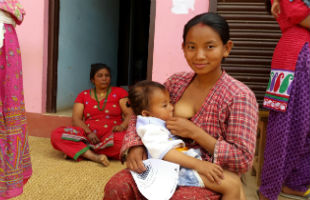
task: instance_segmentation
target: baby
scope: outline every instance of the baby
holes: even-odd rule
[[[148,158],[154,158],[161,159],[179,164],[180,168],[178,184],[180,186],[187,186],[206,187],[223,195],[222,199],[237,199],[245,199],[242,189],[242,185],[239,176],[231,172],[224,170],[219,166],[210,162],[204,161],[201,160],[200,151],[199,149],[190,149],[186,148],[184,142],[179,138],[171,134],[165,125],[165,121],[173,117],[173,106],[170,102],[170,98],[169,93],[163,85],[159,83],[151,81],[142,81],[139,82],[129,90],[129,105],[137,116],[136,130],[148,152]],[[210,168],[213,168],[217,173],[216,175],[212,174],[201,174],[193,169],[195,165],[199,165],[200,162],[206,162]],[[218,178],[222,179],[221,183],[213,183],[213,177],[209,176],[218,176]]]

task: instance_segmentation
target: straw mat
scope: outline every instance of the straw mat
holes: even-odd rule
[[[49,138],[46,138],[30,136],[29,139],[30,150],[33,170],[33,175],[25,186],[23,194],[13,199],[16,200],[89,200],[102,200],[104,193],[104,187],[108,180],[117,172],[125,168],[119,161],[112,161],[108,167],[104,167],[97,163],[85,160],[78,162],[72,160],[64,159],[62,153],[53,149]]]

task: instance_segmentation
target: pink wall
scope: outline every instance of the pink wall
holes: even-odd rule
[[[26,111],[31,112],[41,113],[45,111],[45,104],[46,70],[46,58],[47,48],[45,35],[47,28],[47,23],[46,23],[48,11],[47,10],[47,6],[48,0],[41,1],[22,1],[24,7],[26,11],[26,15],[24,20],[22,24],[16,28],[21,48],[23,69],[24,93],[25,97]]]
[[[209,5],[209,0],[179,0],[179,2],[184,1],[182,2],[190,1],[194,2],[194,10],[189,10],[188,14],[176,14],[172,13],[171,9],[173,4],[173,0],[156,0],[156,10],[155,27],[153,64],[152,79],[155,81],[164,82],[168,76],[176,72],[183,71],[189,71],[190,69],[187,65],[186,61],[183,55],[183,52],[181,47],[182,41],[183,28],[185,24],[189,19],[198,14],[208,11]]]
[[[26,108],[27,112],[41,113],[45,112],[46,97],[47,57],[48,7],[48,0],[44,0],[42,1],[22,1],[23,5],[27,13],[24,22],[16,28],[20,43],[22,53],[24,89]],[[152,76],[153,80],[162,82],[170,75],[179,71],[190,70],[185,61],[181,47],[182,41],[182,33],[184,24],[192,17],[208,10],[209,4],[209,0],[156,0],[156,11],[154,44],[153,67]],[[174,1],[185,2],[194,2],[193,10],[190,9],[188,14],[174,14],[171,10]]]

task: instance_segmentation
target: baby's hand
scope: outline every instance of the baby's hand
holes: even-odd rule
[[[203,160],[199,166],[197,166],[196,171],[200,174],[205,176],[210,182],[215,183],[213,182],[220,184],[222,179],[224,178],[223,171],[223,169],[218,165],[210,162],[204,161]]]

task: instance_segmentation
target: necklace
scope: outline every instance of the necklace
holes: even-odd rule
[[[96,100],[98,105],[98,109],[99,111],[103,111],[106,105],[108,96],[110,94],[111,90],[111,88],[109,87],[106,94],[103,106],[104,107],[100,108],[100,103],[97,96],[96,89],[97,88],[94,88],[94,92],[95,100]]]

